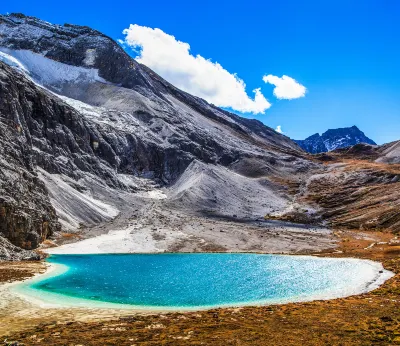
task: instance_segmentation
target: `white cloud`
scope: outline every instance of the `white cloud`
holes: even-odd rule
[[[230,73],[218,63],[205,58],[200,55],[194,56],[190,54],[190,44],[176,40],[174,36],[167,34],[161,30],[141,26],[134,24],[122,32],[126,35],[124,42],[137,51],[139,55],[136,60],[151,68],[172,84],[185,91],[205,99],[209,102],[221,107],[228,107],[241,112],[264,113],[271,105],[258,88],[253,90],[254,98],[252,98],[246,93],[244,81],[235,74]]]
[[[281,128],[281,125],[278,125],[275,130],[277,132],[282,134],[283,132]]]
[[[294,99],[304,97],[306,92],[306,88],[294,79],[288,76],[284,75],[281,77],[270,75],[266,75],[262,78],[265,83],[269,83],[275,86],[273,93],[278,99]]]

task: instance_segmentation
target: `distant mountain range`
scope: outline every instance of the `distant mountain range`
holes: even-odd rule
[[[330,129],[325,132],[321,135],[317,133],[309,137],[304,140],[294,140],[301,148],[310,153],[315,154],[324,152],[328,152],[336,149],[343,148],[355,145],[361,143],[376,145],[376,143],[365,135],[357,126],[354,126],[346,128]]]

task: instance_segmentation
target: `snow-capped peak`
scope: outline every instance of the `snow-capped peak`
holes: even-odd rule
[[[345,128],[331,129],[320,135],[318,133],[313,135],[309,137],[304,140],[297,140],[296,142],[306,151],[314,154],[323,152],[327,152],[332,151],[337,149],[352,146],[361,143],[376,145],[374,141],[369,138],[361,131],[355,126],[351,126],[353,127]]]

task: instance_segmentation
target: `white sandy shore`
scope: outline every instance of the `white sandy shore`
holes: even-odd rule
[[[187,235],[179,231],[171,232],[165,232],[162,240],[156,240],[148,230],[144,228],[141,228],[141,225],[137,225],[128,227],[124,230],[109,231],[107,234],[103,234],[98,236],[73,243],[63,245],[58,247],[43,249],[44,252],[51,254],[83,254],[122,253],[154,253],[165,252],[168,247],[176,242],[189,238]]]

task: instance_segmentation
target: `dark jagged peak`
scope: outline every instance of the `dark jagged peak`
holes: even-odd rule
[[[66,23],[62,25],[57,24],[53,24],[38,18],[26,15],[22,13],[9,13],[11,14],[1,15],[0,13],[0,22],[7,22],[10,24],[21,24],[30,25],[48,30],[55,33],[63,33],[68,35],[75,34],[89,34],[107,37],[107,36],[100,32],[87,26],[83,26],[79,25]]]
[[[304,150],[307,152],[315,154],[316,153],[326,152],[327,150],[322,138],[319,133],[317,133],[313,135],[304,140],[296,140],[297,144]]]
[[[309,137],[304,140],[296,140],[300,147],[301,147],[306,151],[314,154],[318,153],[327,152],[338,149],[352,146],[361,143],[376,145],[376,143],[365,135],[357,126],[353,126],[346,128],[330,129],[325,132],[321,135],[315,134]]]
[[[308,137],[307,139],[315,139],[320,137],[320,134],[319,133],[315,133],[315,134]]]
[[[12,14],[0,16],[0,46],[14,50],[28,50],[48,58],[65,64],[98,70],[98,75],[106,81],[130,88],[142,86],[149,87],[145,79],[138,70],[139,64],[128,56],[123,49],[110,38],[96,30],[86,27],[68,24],[64,25],[55,25],[33,17]]]

